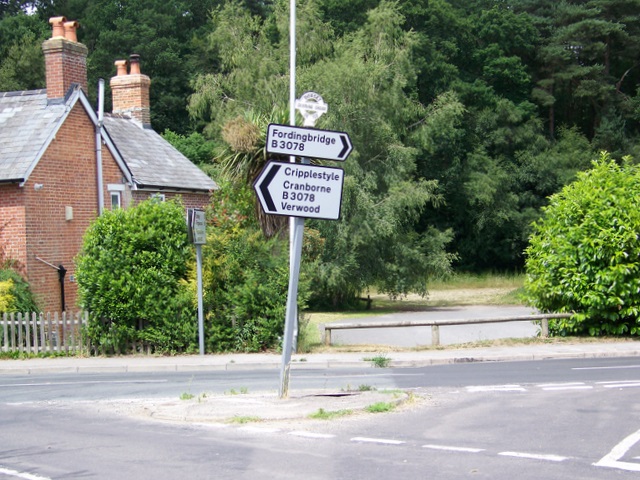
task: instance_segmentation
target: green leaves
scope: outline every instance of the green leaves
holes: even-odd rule
[[[77,277],[81,305],[91,313],[89,334],[97,348],[121,350],[127,349],[130,342],[141,341],[158,352],[174,352],[187,351],[195,347],[195,322],[194,299],[187,287],[188,266],[193,254],[187,238],[184,209],[179,202],[160,202],[149,200],[127,210],[107,211],[93,223],[85,235],[82,253],[77,260]]]
[[[534,226],[535,232],[527,249],[527,279],[525,287],[530,305],[542,310],[578,313],[570,320],[557,321],[552,327],[558,334],[585,333],[591,335],[638,334],[638,313],[640,304],[640,198],[637,194],[640,184],[640,170],[633,166],[620,167],[603,152],[590,171],[579,174],[577,180],[552,197],[549,206],[545,208],[543,219]]]
[[[38,312],[37,306],[30,290],[29,285],[20,275],[9,267],[0,269],[0,313],[7,312],[16,312],[27,313]]]
[[[241,182],[234,184],[223,182],[219,195],[208,213],[213,226],[208,233],[208,242],[203,248],[204,265],[205,307],[207,311],[206,332],[207,349],[211,351],[239,351],[254,352],[278,348],[283,332],[288,289],[289,267],[288,244],[280,238],[265,239],[256,222],[251,216],[253,206],[250,200],[252,193],[249,186]],[[303,274],[299,285],[298,306],[300,311],[305,308],[309,288],[307,278]]]

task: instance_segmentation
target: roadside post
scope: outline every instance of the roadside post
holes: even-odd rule
[[[254,189],[265,214],[291,216],[290,256],[290,273],[282,351],[282,361],[279,392],[280,398],[288,398],[291,356],[295,347],[297,320],[297,298],[305,218],[336,220],[340,218],[344,172],[339,168],[310,165],[310,156],[327,160],[345,161],[354,147],[347,133],[314,129],[315,122],[328,108],[321,96],[314,92],[307,92],[294,103],[305,119],[305,127],[270,124],[267,131],[266,150],[269,154],[289,155],[293,162],[287,163],[270,161],[256,179]],[[302,163],[295,163],[296,157],[300,157]]]
[[[205,355],[204,336],[203,301],[202,262],[202,245],[206,244],[206,222],[205,211],[200,209],[187,209],[187,227],[189,239],[195,246],[196,250],[197,268],[197,286],[198,308],[199,354]]]

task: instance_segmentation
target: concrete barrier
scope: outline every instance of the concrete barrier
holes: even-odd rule
[[[521,316],[501,317],[473,319],[452,319],[410,320],[400,321],[396,320],[388,321],[335,322],[324,325],[324,341],[327,346],[331,345],[331,332],[335,330],[379,328],[418,327],[431,326],[432,330],[432,345],[436,346],[440,344],[440,327],[444,326],[461,325],[514,322],[525,321],[541,321],[541,337],[548,337],[548,320],[553,319],[570,318],[573,314],[565,314],[551,313],[549,314],[542,314]]]

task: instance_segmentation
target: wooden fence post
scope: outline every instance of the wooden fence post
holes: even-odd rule
[[[18,323],[18,350],[23,353],[25,349],[24,346],[23,321],[23,317],[22,313],[18,313],[17,319]]]
[[[11,333],[10,341],[11,351],[15,350],[16,346],[16,329],[14,313],[10,313],[10,321]]]
[[[548,338],[549,336],[549,322],[548,318],[543,318],[541,321],[541,337],[544,338]]]
[[[431,329],[432,337],[432,346],[439,346],[440,344],[440,337],[439,326],[437,325],[432,325]]]
[[[6,312],[3,315],[3,337],[4,341],[3,346],[3,351],[9,351],[9,347],[8,328],[8,316]]]

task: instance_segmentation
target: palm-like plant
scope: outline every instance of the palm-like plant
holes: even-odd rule
[[[274,109],[269,115],[248,111],[242,116],[237,117],[227,122],[222,129],[222,137],[227,146],[218,158],[224,176],[233,182],[245,182],[252,185],[269,160],[266,150],[266,133],[269,123],[285,123],[288,115],[284,110]],[[257,217],[263,233],[268,239],[280,233],[287,224],[286,217],[265,214],[256,198],[255,203]]]

